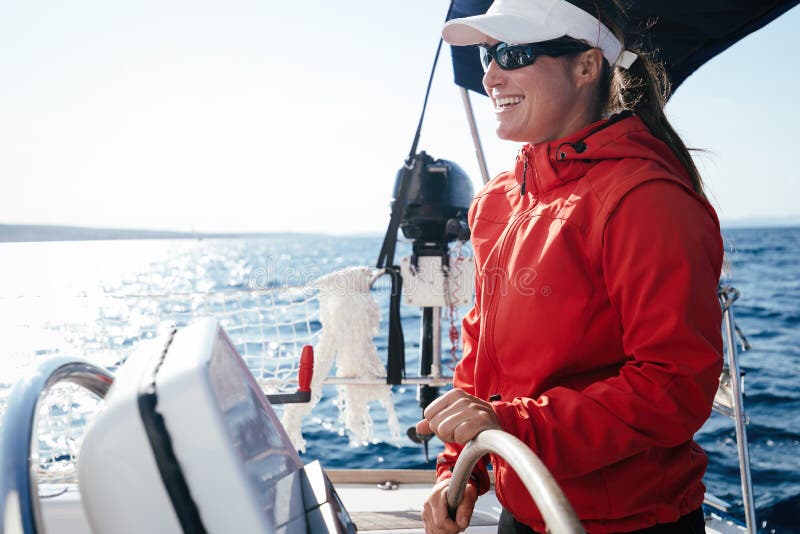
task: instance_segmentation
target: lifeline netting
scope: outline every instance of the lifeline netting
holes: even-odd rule
[[[34,297],[27,302],[33,309],[64,309],[64,315],[37,326],[29,326],[28,340],[15,347],[17,354],[27,354],[29,360],[49,354],[69,354],[82,357],[113,370],[135,350],[141,340],[152,338],[174,326],[182,327],[201,317],[217,318],[266,392],[292,391],[291,381],[297,372],[297,357],[303,344],[315,344],[321,328],[319,320],[318,291],[315,287],[290,287],[260,291],[238,290],[207,293],[123,294],[48,298]],[[14,302],[16,319],[19,315],[22,302]]]
[[[140,341],[152,338],[174,326],[183,327],[199,317],[213,317],[218,320],[266,393],[292,392],[296,389],[299,357],[303,344],[315,345],[316,353],[312,404],[284,407],[283,421],[287,431],[298,450],[305,450],[301,430],[303,420],[320,398],[324,381],[334,368],[337,377],[366,378],[386,377],[373,340],[379,329],[380,309],[369,290],[374,271],[365,267],[345,269],[327,276],[308,286],[279,288],[253,291],[245,290],[164,294],[117,294],[64,298],[0,299],[0,316],[9,313],[15,317],[16,341],[11,360],[23,364],[54,353],[79,356],[113,371],[136,349]],[[74,464],[88,419],[96,411],[98,400],[76,386],[65,384],[56,386],[43,404],[39,415],[38,432],[40,447],[40,480],[51,482],[75,479]],[[392,437],[400,434],[390,387],[385,385],[337,387],[340,421],[354,439],[365,441],[372,437],[371,403],[376,400],[385,408]],[[42,324],[25,323],[26,305],[34,318],[45,305],[55,311],[62,308],[65,314]],[[7,388],[0,388],[0,397],[8,394]]]

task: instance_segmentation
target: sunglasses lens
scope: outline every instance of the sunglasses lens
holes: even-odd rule
[[[491,56],[488,51],[488,48],[483,46],[478,46],[479,50],[481,63],[485,72],[488,70],[491,60]]]
[[[483,45],[478,45],[481,63],[485,72],[487,71],[492,61],[496,61],[499,68],[506,70],[512,70],[532,65],[540,54],[555,57],[589,50],[590,46],[579,43],[539,43],[512,45],[505,43],[499,43],[491,47]]]
[[[532,64],[535,58],[530,48],[519,46],[507,46],[500,50],[497,51],[497,60],[500,67],[507,70],[520,68]]]

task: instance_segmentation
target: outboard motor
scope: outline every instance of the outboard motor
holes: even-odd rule
[[[446,160],[436,160],[423,151],[414,158],[409,178],[408,189],[404,199],[399,200],[405,167],[398,171],[393,194],[393,205],[400,200],[404,203],[400,226],[404,236],[414,242],[415,251],[426,243],[438,245],[446,249],[448,243],[455,239],[468,240],[467,212],[474,195],[471,181],[465,172],[456,163]]]

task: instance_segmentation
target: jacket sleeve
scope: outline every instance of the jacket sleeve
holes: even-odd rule
[[[480,281],[476,275],[475,287],[476,299],[475,303],[462,321],[462,332],[463,354],[454,372],[454,386],[472,395],[475,395],[474,382],[475,354],[476,355],[480,329]],[[437,457],[437,481],[452,477],[452,468],[464,446],[452,443],[445,443],[445,450]],[[487,469],[488,458],[476,464],[471,477],[477,486],[479,496],[490,489],[490,481]]]
[[[709,416],[722,365],[721,310],[716,294],[724,250],[716,218],[702,202],[673,182],[662,180],[644,183],[631,191],[614,208],[604,227],[601,259],[608,298],[622,325],[622,345],[627,359],[615,376],[593,383],[579,391],[557,385],[536,399],[520,398],[494,404],[503,428],[528,443],[558,479],[580,476],[655,447],[673,447],[688,441]]]

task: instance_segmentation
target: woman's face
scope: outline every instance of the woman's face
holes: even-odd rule
[[[512,70],[501,70],[493,60],[483,78],[484,87],[492,102],[498,123],[496,134],[502,139],[534,144],[559,139],[582,128],[592,122],[581,80],[576,78],[575,62],[568,57],[539,56],[532,65]],[[488,45],[493,46],[498,41],[490,41]]]

